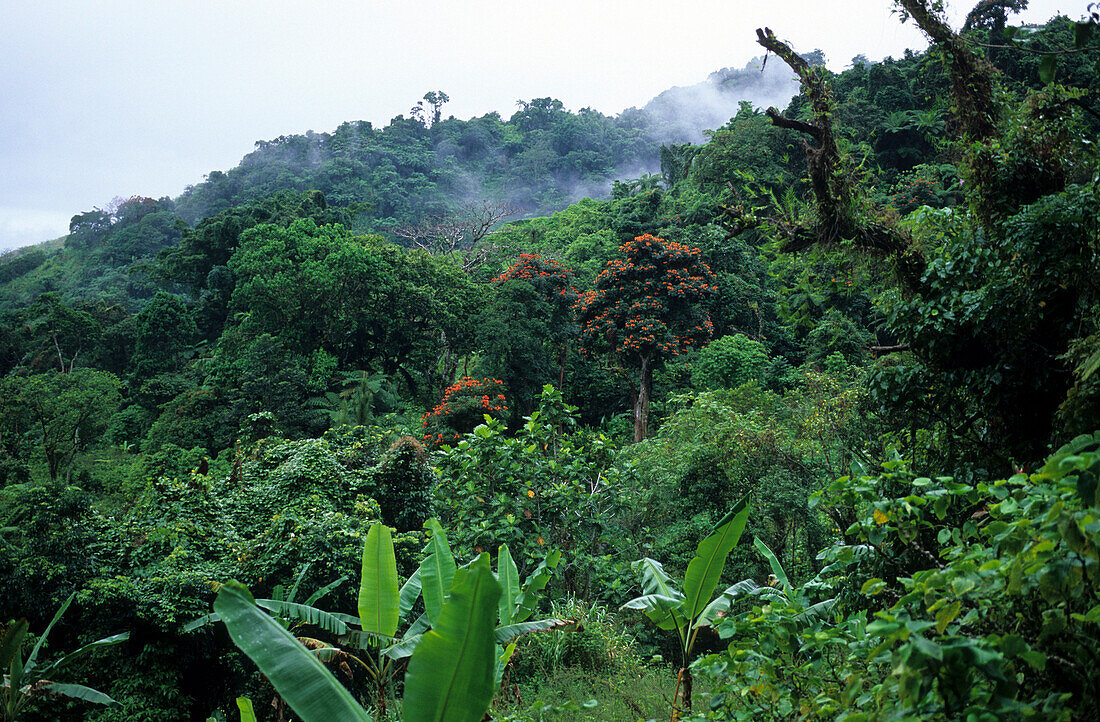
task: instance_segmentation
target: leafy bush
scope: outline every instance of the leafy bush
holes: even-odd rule
[[[699,670],[716,682],[707,719],[750,719],[763,714],[828,719],[1081,719],[1091,716],[1100,664],[1094,642],[1100,615],[1100,586],[1098,582],[1100,527],[1096,515],[1100,436],[1081,436],[1049,458],[1039,472],[970,485],[946,477],[917,479],[899,460],[887,463],[881,476],[838,479],[821,499],[834,509],[834,518],[853,517],[841,541],[818,556],[826,567],[784,604],[756,604],[752,610],[730,616],[719,632],[731,641],[729,651],[700,661]],[[828,618],[805,614],[811,600],[832,595],[836,605]]]
[[[704,347],[699,353],[692,370],[692,382],[699,389],[733,388],[752,381],[762,385],[771,363],[766,347],[762,343],[753,340],[743,334],[737,334],[716,339]]]

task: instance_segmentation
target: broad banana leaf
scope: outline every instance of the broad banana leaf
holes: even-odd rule
[[[257,722],[252,703],[250,699],[245,697],[239,697],[235,699],[240,714],[241,722]]]
[[[114,705],[118,703],[107,695],[87,686],[76,684],[45,682],[39,688],[36,684],[36,694],[53,695],[61,695],[80,700],[105,705]]]
[[[495,688],[499,689],[502,681],[504,672],[516,649],[516,643],[512,642],[506,647],[502,649],[498,646],[496,647],[497,657],[494,674],[495,684]]]
[[[497,644],[505,644],[512,640],[529,633],[572,626],[576,622],[551,618],[547,619],[519,623],[497,627],[495,631],[495,640]]]
[[[388,657],[395,660],[406,658],[411,656],[423,638],[423,634],[416,634],[411,636],[407,636],[398,642],[384,649],[383,654]]]
[[[395,637],[375,634],[356,629],[349,628],[346,634],[342,635],[338,638],[341,645],[347,646],[363,650],[379,648],[383,648],[395,642]]]
[[[50,663],[43,668],[43,673],[58,669],[64,666],[73,660],[97,648],[115,645],[130,639],[130,632],[124,632],[119,634],[109,636],[89,643],[73,651]]]
[[[503,626],[513,623],[516,610],[516,605],[521,592],[518,569],[511,555],[508,545],[504,544],[499,547],[497,565],[497,578],[502,590],[499,606],[498,624]]]
[[[238,583],[231,582],[222,586],[214,603],[214,608],[224,622],[234,643],[255,663],[294,712],[306,722],[332,722],[336,720],[367,722],[372,719],[317,658],[302,645],[286,630],[255,604],[247,589]]]
[[[784,599],[783,593],[770,587],[761,587],[750,579],[745,579],[728,587],[713,601],[707,606],[699,617],[694,626],[698,627],[711,625],[717,617],[719,612],[729,609],[734,601],[739,597],[756,596],[772,599]]]
[[[314,605],[330,592],[342,584],[349,578],[345,575],[316,591],[306,599],[305,604],[310,605]],[[288,601],[294,601],[293,596]]]
[[[23,668],[28,672],[36,666],[36,660],[41,649],[54,626],[71,604],[76,595],[74,591],[65,601],[57,611],[45,630],[38,639],[30,654],[27,658]]]
[[[277,616],[286,619],[294,618],[336,634],[345,635],[349,632],[348,625],[360,625],[360,618],[341,613],[323,611],[307,604],[299,604],[274,598],[272,599],[255,599],[256,604]],[[182,629],[187,632],[221,621],[220,616],[216,613],[211,613],[196,619],[184,625]]]
[[[405,683],[404,713],[406,722],[480,722],[495,693],[495,665],[494,625],[501,590],[490,569],[488,555],[483,554],[470,568],[456,573],[450,595],[444,604],[434,628],[425,634],[410,660]]]
[[[361,583],[358,598],[358,610],[362,631],[392,637],[396,632],[399,622],[399,594],[395,555],[390,528],[378,523],[371,525],[365,542],[362,563]]]
[[[221,621],[220,615],[214,613],[210,613],[185,624],[182,628],[182,632],[190,632],[205,626]]]
[[[359,616],[347,614],[340,612],[326,612],[331,616],[341,621],[350,628],[358,627],[361,623]]]
[[[789,598],[793,592],[787,576],[778,559],[766,544],[758,536],[754,540],[754,546],[768,561],[773,573],[777,579],[782,585],[783,591]]]
[[[402,638],[407,638],[424,633],[431,628],[431,624],[426,614],[421,614],[417,619],[412,622]]]
[[[2,638],[0,638],[0,670],[7,670],[13,659],[19,652],[29,626],[26,619],[20,619],[6,629]]]
[[[419,569],[422,594],[428,619],[433,625],[437,619],[444,601],[451,587],[456,569],[456,564],[445,534],[438,521],[432,518],[424,525],[432,529],[432,536],[428,546],[432,551],[421,564]]]
[[[732,510],[716,526],[715,531],[702,540],[697,547],[696,555],[689,563],[685,576],[684,587],[685,604],[682,612],[689,622],[695,620],[703,611],[710,601],[721,575],[728,556],[738,541],[746,525],[749,513],[748,497],[745,496],[735,504]]]
[[[399,591],[399,618],[404,619],[412,609],[417,599],[421,594],[421,588],[420,571],[418,568],[401,587]]]
[[[296,576],[289,594],[285,596],[278,594],[273,589],[272,598],[292,602],[296,600],[297,594],[301,583],[312,563],[306,562],[302,566]],[[281,591],[281,585],[274,588]],[[308,604],[312,604],[312,602],[305,602]]]
[[[308,605],[274,599],[256,599],[256,605],[269,611],[276,616],[286,618],[296,618],[306,623],[335,634],[342,635],[348,633],[348,628],[344,621],[332,614]]]
[[[807,608],[795,617],[795,620],[800,623],[809,623],[829,613],[836,604],[836,599],[832,598],[816,603]]]
[[[539,592],[546,587],[561,558],[561,550],[554,550],[544,558],[524,583],[519,597],[516,602],[516,609],[511,621],[515,623],[526,621],[533,614],[537,601]]]
[[[685,629],[688,621],[682,608],[684,597],[683,593],[676,589],[670,577],[664,571],[659,561],[646,557],[635,562],[630,566],[640,575],[644,596],[628,602],[620,608],[632,608],[643,609],[647,615],[661,630]],[[679,604],[666,603],[655,598],[657,597],[678,600]],[[653,596],[652,604],[637,600]],[[642,606],[630,606],[636,604]]]
[[[673,629],[677,623],[670,618],[675,609],[682,616],[682,607],[684,603],[684,596],[678,592],[671,596],[659,594],[648,594],[637,597],[623,604],[619,609],[632,609],[641,611],[662,629]],[[670,626],[661,626],[667,622]]]

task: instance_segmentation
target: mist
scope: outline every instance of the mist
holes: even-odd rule
[[[703,143],[706,139],[704,132],[723,126],[737,113],[740,103],[746,101],[761,110],[773,106],[783,109],[799,91],[799,81],[792,71],[778,59],[773,57],[768,63],[762,56],[754,58],[741,69],[725,68],[710,74],[705,81],[691,86],[677,86],[663,92],[648,102],[641,110],[652,118],[658,126],[662,143]]]

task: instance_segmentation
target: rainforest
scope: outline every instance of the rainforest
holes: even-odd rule
[[[761,62],[715,73],[710,85],[783,97],[771,108],[747,101],[700,133],[675,109],[697,96],[681,88],[613,117],[544,97],[521,102],[513,116],[445,117],[447,94],[437,90],[380,129],[365,121],[261,142],[231,170],[212,172],[173,199],[134,196],[75,213],[65,237],[0,255],[0,720],[413,720],[1095,720],[1100,664],[1100,8],[1037,26],[1012,25],[1019,0],[984,0],[954,29],[931,0],[897,0],[899,19],[922,29],[930,49],[830,72],[819,53],[791,48],[780,24],[755,30]]]

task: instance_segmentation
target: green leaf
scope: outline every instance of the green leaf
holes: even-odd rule
[[[681,592],[675,592],[672,596],[668,596],[658,593],[643,595],[630,600],[622,605],[620,609],[642,610],[648,617],[662,628],[671,629],[684,619],[681,609],[684,604],[684,598]],[[663,626],[675,612],[676,619],[671,621],[668,626]]]
[[[956,618],[961,608],[961,600],[955,600],[955,601],[943,607],[937,612],[935,620],[937,633],[942,635],[949,623]]]
[[[235,699],[240,714],[241,722],[257,722],[252,703],[250,699],[245,697],[239,697]]]
[[[661,564],[655,560],[647,557],[632,563],[632,568],[640,574],[644,595],[626,603],[621,608],[643,610],[647,615],[659,628],[667,630],[676,629],[682,630],[687,627],[688,621],[683,610],[684,594],[675,588],[670,577],[665,573]]]
[[[287,631],[255,604],[247,589],[238,583],[232,581],[222,586],[214,603],[215,610],[225,623],[233,641],[259,668],[295,713],[306,722],[330,722],[334,720],[365,721],[372,719],[313,654],[303,646]]]
[[[707,606],[699,616],[694,626],[698,627],[711,625],[719,613],[729,609],[738,597],[749,596],[756,596],[775,599],[784,599],[785,595],[778,590],[768,587],[761,587],[751,579],[745,579],[728,587],[713,601]]]
[[[1083,48],[1087,46],[1091,37],[1094,27],[1093,23],[1089,22],[1077,22],[1074,26],[1074,42],[1077,49]]]
[[[395,556],[390,528],[378,523],[371,525],[365,542],[362,561],[361,583],[358,598],[358,611],[363,631],[388,636],[395,635],[399,621],[399,595]]]
[[[552,618],[540,620],[524,622],[497,627],[495,631],[495,641],[499,644],[504,644],[519,637],[533,632],[564,628],[574,625],[574,621]]]
[[[291,602],[295,601],[301,582],[305,576],[311,564],[308,562],[303,564],[299,572],[296,577],[288,596],[283,597],[273,594],[273,598],[280,599]],[[314,602],[305,602],[308,604],[312,604]]]
[[[502,593],[499,604],[498,623],[503,626],[514,622],[513,617],[516,611],[516,605],[521,591],[518,570],[506,543],[499,547],[497,566],[497,579],[502,589]]]
[[[399,593],[399,618],[404,619],[414,606],[417,598],[421,595],[420,571],[419,567],[401,587]]]
[[[296,618],[306,623],[320,628],[331,633],[340,635],[347,634],[348,628],[346,624],[334,615],[308,605],[272,599],[257,599],[255,604],[269,611],[276,616],[284,618]]]
[[[93,650],[103,647],[112,646],[124,642],[130,638],[130,632],[124,632],[119,634],[113,635],[94,641],[66,654],[60,658],[48,664],[42,671],[58,669]]]
[[[494,676],[496,689],[500,687],[504,672],[514,653],[517,645],[513,642],[503,649],[497,657]]]
[[[85,685],[47,682],[40,687],[42,692],[48,695],[61,695],[75,699],[109,706],[119,704],[107,695]]]
[[[21,619],[7,627],[0,642],[0,670],[4,670],[8,669],[13,658],[18,654],[25,636],[28,629],[28,623],[26,619]]]
[[[717,525],[715,531],[700,542],[694,558],[690,561],[685,575],[684,588],[685,604],[683,611],[689,622],[699,616],[708,604],[723,570],[727,557],[737,543],[746,525],[749,513],[748,497],[745,496],[735,504],[733,509]]]
[[[914,634],[911,638],[912,643],[919,652],[926,657],[933,659],[942,661],[943,657],[943,650],[939,645],[918,634]]]
[[[758,537],[754,537],[754,546],[765,558],[769,562],[772,572],[782,585],[784,592],[789,596],[791,593],[791,587],[788,578],[779,561],[775,555],[765,543]]]
[[[533,613],[537,602],[538,594],[548,583],[561,558],[561,550],[554,550],[544,558],[524,583],[521,594],[516,602],[516,609],[512,619],[513,622],[522,622],[527,620]]]
[[[831,611],[836,605],[836,599],[832,598],[815,603],[793,618],[800,623],[807,623],[815,621]]]
[[[437,619],[444,601],[451,587],[456,568],[456,564],[445,533],[437,521],[433,519],[425,524],[434,530],[428,547],[433,551],[422,561],[419,569],[422,594],[424,601],[426,614],[433,625]]]
[[[404,638],[398,642],[384,649],[382,653],[389,658],[397,660],[411,656],[422,639],[424,634],[415,634]]]
[[[221,621],[220,615],[214,613],[210,613],[185,624],[182,628],[183,633],[190,632],[205,626]]]
[[[314,605],[330,592],[335,589],[349,578],[345,575],[316,591],[308,597],[304,603],[308,605]],[[293,602],[293,597],[289,600]]]
[[[468,568],[456,572],[450,595],[444,604],[434,629],[425,634],[410,660],[405,684],[404,717],[408,722],[480,722],[495,693],[495,665],[494,624],[501,590],[490,569],[488,555],[484,554]]]
[[[860,593],[867,596],[874,596],[884,591],[887,585],[884,580],[877,578],[870,578],[865,581],[861,588]]]
[[[1050,55],[1044,55],[1039,66],[1039,76],[1042,83],[1048,85],[1053,83],[1055,78],[1057,67],[1057,56],[1052,54]]]
[[[35,666],[37,657],[43,645],[54,626],[70,605],[77,594],[74,591],[65,601],[57,611],[45,630],[37,641],[26,661],[25,667],[28,671]]]

